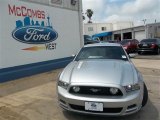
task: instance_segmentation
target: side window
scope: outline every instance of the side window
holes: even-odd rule
[[[135,40],[135,43],[138,44],[140,42],[137,40]]]

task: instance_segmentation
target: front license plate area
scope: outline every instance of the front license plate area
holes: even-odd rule
[[[148,45],[147,44],[143,44],[143,47],[147,47]]]
[[[85,110],[90,111],[103,111],[103,103],[91,102],[85,102]]]

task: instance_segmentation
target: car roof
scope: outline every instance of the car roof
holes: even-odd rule
[[[97,43],[93,44],[88,44],[83,47],[93,47],[106,46],[122,46],[120,44],[116,43]]]
[[[132,41],[137,39],[122,39],[124,40],[120,40],[123,41]]]

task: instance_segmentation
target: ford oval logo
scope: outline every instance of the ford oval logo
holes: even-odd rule
[[[57,39],[58,35],[58,34],[53,28],[42,26],[25,26],[23,27],[18,28],[14,30],[13,30],[12,34],[13,38],[20,42],[31,44],[43,44],[51,42]]]

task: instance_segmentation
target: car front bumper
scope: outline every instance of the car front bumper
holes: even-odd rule
[[[148,48],[138,48],[138,52],[156,52],[157,50],[158,49]]]
[[[76,95],[75,95],[68,93],[68,91],[60,87],[58,87],[58,100],[60,107],[61,107],[66,110],[70,111],[75,112],[86,114],[100,115],[115,116],[120,116],[127,115],[135,113],[141,109],[141,107],[143,96],[143,91],[141,87],[141,89],[137,91],[133,91],[127,94],[128,95],[124,95],[121,97],[106,97],[92,96],[88,96],[82,95],[84,96]],[[103,103],[103,111],[101,112],[93,111],[89,111],[85,110],[85,102],[92,102]]]

